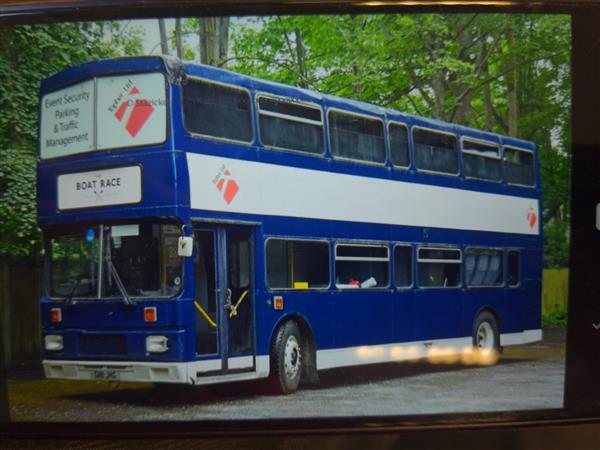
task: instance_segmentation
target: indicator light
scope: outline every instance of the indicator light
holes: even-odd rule
[[[144,321],[147,322],[156,322],[157,320],[157,311],[156,307],[148,307],[144,308]]]
[[[283,297],[281,296],[275,296],[274,299],[274,309],[277,310],[282,310],[283,308]]]
[[[56,323],[61,322],[62,320],[62,312],[60,308],[51,308],[50,313],[51,322]]]

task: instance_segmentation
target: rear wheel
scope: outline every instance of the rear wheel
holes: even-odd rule
[[[495,318],[489,311],[483,311],[477,318],[474,324],[473,333],[473,345],[480,355],[487,358],[492,358],[491,362],[495,362],[497,358],[499,347],[499,335],[498,326]]]
[[[271,347],[270,360],[270,385],[273,392],[280,395],[285,395],[293,393],[297,390],[302,374],[302,344],[301,334],[298,325],[292,321],[288,321],[280,326],[277,331],[275,338]]]

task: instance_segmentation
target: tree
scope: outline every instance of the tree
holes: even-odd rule
[[[167,34],[166,27],[165,19],[160,18],[162,19],[158,19],[161,50],[162,54],[166,55],[170,54],[169,50]]]
[[[240,72],[372,103],[387,107],[535,141],[539,145],[544,194],[543,224],[551,231],[546,234],[546,266],[562,266],[567,265],[569,193],[570,30],[568,16],[503,15],[495,14],[419,14],[415,15],[372,15],[268,17],[235,23],[232,50],[227,67]]]
[[[5,260],[18,257],[39,258],[41,247],[40,234],[36,224],[36,181],[35,171],[38,119],[38,93],[41,80],[67,67],[94,59],[130,54],[142,53],[142,43],[140,31],[124,23],[81,23],[11,27],[0,28],[0,40],[4,43],[0,48],[0,237],[0,256]]]

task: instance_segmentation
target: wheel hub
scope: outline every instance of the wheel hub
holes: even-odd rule
[[[482,322],[479,326],[476,333],[477,347],[482,350],[486,350],[488,351],[492,349],[494,345],[494,337],[493,330],[491,326],[488,322]]]
[[[301,357],[300,348],[299,344],[295,336],[289,336],[287,340],[285,345],[284,358],[284,368],[286,375],[290,378],[295,378],[298,374],[300,367],[300,361]]]

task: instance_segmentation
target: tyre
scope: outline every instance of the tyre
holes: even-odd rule
[[[489,363],[493,363],[497,361],[498,354],[500,346],[499,339],[499,332],[497,322],[493,315],[489,311],[485,311],[478,315],[473,328],[473,346],[484,359],[481,361]]]
[[[281,325],[278,329],[271,347],[270,358],[270,375],[269,383],[272,392],[278,395],[285,395],[293,393],[297,390],[302,374],[302,337],[298,325],[292,321],[288,321]]]

